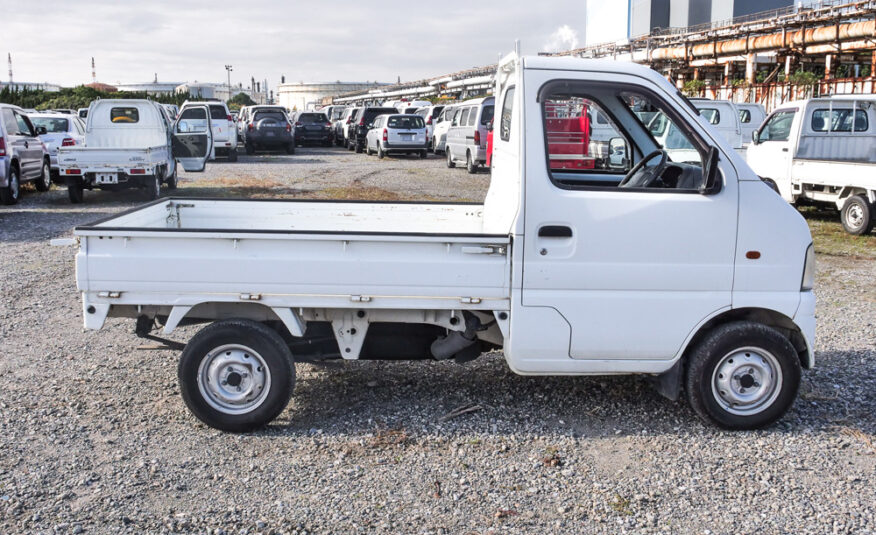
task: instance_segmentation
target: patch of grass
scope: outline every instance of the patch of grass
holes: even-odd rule
[[[854,236],[845,232],[839,219],[839,215],[837,211],[823,209],[812,207],[803,207],[801,212],[808,222],[813,238],[816,252],[823,255],[852,257],[863,259],[876,259],[876,233],[872,232],[868,235]]]
[[[609,502],[609,507],[617,513],[625,515],[631,515],[634,513],[630,507],[630,501],[626,498],[617,493],[616,492]]]

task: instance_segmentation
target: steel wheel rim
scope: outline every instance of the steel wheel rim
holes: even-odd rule
[[[847,220],[849,224],[852,228],[858,228],[862,226],[864,222],[864,218],[863,209],[857,204],[852,204],[847,211]]]
[[[43,182],[44,186],[49,187],[51,184],[51,174],[49,165],[44,163],[43,166]]]
[[[199,390],[206,403],[223,414],[234,415],[245,414],[253,411],[263,404],[271,387],[271,374],[266,362],[261,355],[249,347],[238,344],[228,344],[212,349],[200,362],[197,378]]]
[[[745,416],[757,414],[771,406],[781,391],[783,380],[781,367],[777,358],[771,353],[762,348],[754,347],[744,347],[733,350],[720,359],[713,372],[711,383],[713,397],[722,409],[734,415]]]

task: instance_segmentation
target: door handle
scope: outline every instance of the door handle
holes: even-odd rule
[[[538,237],[561,238],[571,238],[573,235],[571,227],[565,226],[547,225],[540,228],[538,232]]]
[[[28,141],[25,141],[24,143],[24,147],[27,148],[29,148],[29,144]]]
[[[787,148],[782,148],[782,150],[781,148],[782,152],[787,152],[790,150]]]

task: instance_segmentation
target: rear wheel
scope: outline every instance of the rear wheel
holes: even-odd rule
[[[349,140],[346,141],[346,146],[349,151],[353,151],[354,149],[354,143]]]
[[[419,155],[420,158],[423,159],[427,158],[427,150],[424,150],[420,152]]]
[[[379,143],[377,146],[377,155],[379,159],[383,159],[385,157],[385,153],[381,145]]]
[[[355,152],[358,153],[362,153],[363,151],[363,146],[357,142],[354,142],[355,146]]]
[[[247,143],[246,145],[245,143],[245,151],[247,155],[253,155],[255,152],[255,147],[251,143]]]
[[[287,154],[294,154],[295,152],[295,142],[287,144],[285,149]]]
[[[19,171],[16,166],[11,166],[9,173],[7,186],[0,188],[0,202],[6,205],[13,205],[17,203],[20,195],[20,184]]]
[[[177,169],[174,165],[174,170],[172,174],[165,178],[165,182],[169,190],[176,190],[178,184],[177,173]],[[236,150],[235,153],[236,155]]]
[[[84,188],[81,177],[76,176],[66,176],[66,185],[70,202],[74,204],[79,204],[83,202],[84,198]]]
[[[466,167],[469,174],[476,174],[478,166],[474,161],[471,155],[471,151],[467,151],[466,156]]]
[[[228,156],[228,161],[233,163],[238,161],[238,152],[236,148],[230,150]]]
[[[37,190],[41,192],[47,191],[51,188],[52,182],[50,166],[48,161],[44,160],[42,165],[41,174],[35,184]]]
[[[734,322],[717,327],[697,344],[691,353],[687,365],[686,390],[690,405],[701,418],[726,429],[756,429],[771,424],[783,416],[795,399],[800,383],[801,367],[798,355],[788,339],[778,331],[766,325],[750,322]]]
[[[160,178],[157,174],[145,178],[146,182],[146,190],[147,198],[151,200],[155,200],[159,198],[161,194],[161,183]]]
[[[454,168],[456,164],[455,163],[452,157],[452,154],[448,147],[446,150],[445,148],[446,156],[446,163],[448,168]]]
[[[293,390],[295,379],[295,370],[288,347],[278,333],[262,324],[248,320],[222,320],[207,326],[194,336],[184,349],[178,367],[178,378],[183,399],[192,413],[208,426],[230,432],[246,432],[266,425],[280,414],[287,405]]]
[[[855,235],[861,235],[869,233],[872,229],[874,224],[874,212],[873,207],[863,195],[856,195],[849,198],[844,205],[841,211],[841,221],[844,228],[848,233]]]

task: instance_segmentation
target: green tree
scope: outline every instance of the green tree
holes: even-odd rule
[[[242,92],[237,94],[227,101],[229,108],[233,110],[239,110],[241,107],[254,105],[257,103],[249,97],[250,96]]]

